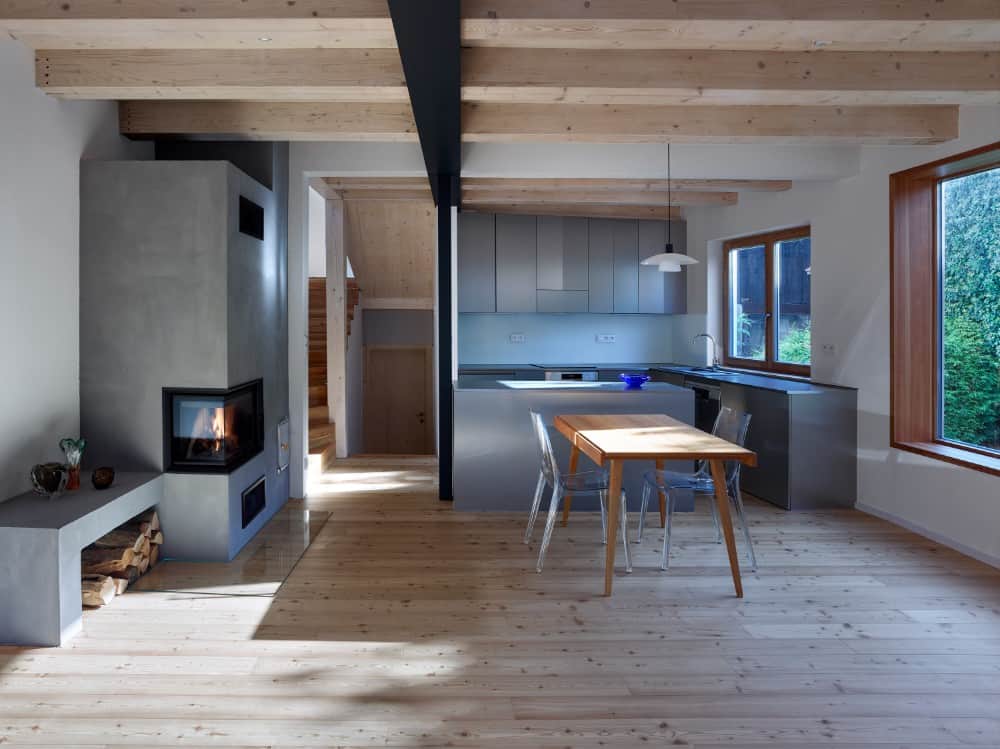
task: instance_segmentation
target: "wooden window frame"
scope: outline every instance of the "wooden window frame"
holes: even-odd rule
[[[944,439],[939,436],[940,378],[940,264],[938,187],[942,181],[994,168],[1000,167],[1000,141],[992,144],[890,175],[890,444],[894,448],[938,459],[994,475],[1000,475],[1000,454],[991,450]]]
[[[728,367],[765,371],[778,374],[808,377],[811,373],[811,365],[801,365],[778,361],[774,308],[775,298],[775,261],[774,248],[780,242],[794,239],[811,238],[811,227],[806,225],[793,228],[745,236],[727,240],[723,245],[723,305],[724,327],[723,364]],[[729,345],[731,338],[731,318],[730,257],[733,250],[753,247],[765,245],[765,281],[766,289],[765,306],[767,313],[765,324],[765,359],[761,361],[734,357],[730,354]]]

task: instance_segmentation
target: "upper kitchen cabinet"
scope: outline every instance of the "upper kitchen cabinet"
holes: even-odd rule
[[[639,313],[638,274],[638,220],[613,220],[612,234],[613,242],[613,313]]]
[[[588,223],[586,218],[569,218],[549,216],[538,216],[537,221],[537,289],[542,290],[575,290],[584,291],[588,289]]]
[[[537,311],[537,221],[535,216],[511,215],[497,215],[495,219],[496,253],[496,311],[503,313],[533,313]]]
[[[467,213],[459,214],[458,237],[458,311],[462,313],[491,313],[497,311],[496,276],[496,245],[495,218],[493,214]]]
[[[589,219],[589,282],[588,287],[589,313],[613,313],[614,225],[615,221],[608,219]]]
[[[680,273],[664,273],[654,266],[638,266],[638,311],[642,313],[663,314],[681,314],[686,312],[686,270],[682,269]],[[640,262],[648,257],[664,252],[667,236],[666,223],[661,221],[638,221],[638,258]],[[685,252],[686,242],[686,223],[681,221],[671,221],[671,236],[676,252]]]
[[[537,220],[537,312],[570,313],[587,312],[589,308],[588,284],[589,274],[588,226],[586,218],[539,216]]]

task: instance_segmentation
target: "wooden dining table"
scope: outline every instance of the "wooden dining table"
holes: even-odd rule
[[[581,453],[609,471],[608,529],[618,528],[620,503],[616,499],[621,493],[624,462],[630,460],[652,461],[660,471],[668,460],[704,460],[708,462],[715,487],[715,496],[737,597],[744,596],[730,512],[724,462],[734,460],[748,466],[756,466],[756,453],[663,414],[633,414],[581,415],[556,415],[553,426],[571,443],[569,473],[576,472]],[[604,596],[612,595],[616,544],[609,542],[606,547]],[[567,494],[564,500],[564,518],[568,516],[572,496]],[[661,493],[660,500],[661,525],[665,517],[665,499]]]

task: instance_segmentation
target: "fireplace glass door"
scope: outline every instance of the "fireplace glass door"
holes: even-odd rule
[[[167,470],[185,472],[229,473],[259,453],[263,445],[263,417],[261,380],[227,390],[194,390],[164,389],[165,454]]]

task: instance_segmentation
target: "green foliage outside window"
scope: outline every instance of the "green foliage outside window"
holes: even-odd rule
[[[940,431],[944,438],[1000,450],[1000,168],[944,182],[942,188],[942,206],[944,249],[943,310],[943,420]]]

